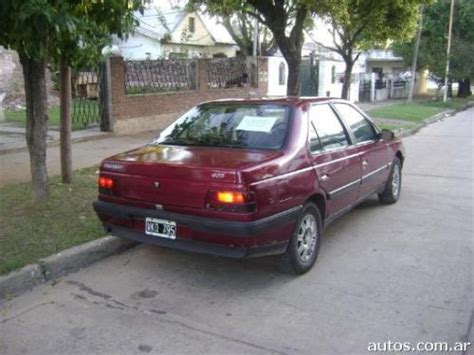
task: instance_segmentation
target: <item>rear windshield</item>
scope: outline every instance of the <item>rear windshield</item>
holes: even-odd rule
[[[282,148],[288,131],[289,115],[289,106],[270,104],[205,104],[193,108],[164,130],[151,144],[189,145],[255,149],[265,149],[274,150]]]

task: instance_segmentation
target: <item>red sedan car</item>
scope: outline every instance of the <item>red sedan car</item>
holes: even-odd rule
[[[276,99],[225,100],[208,102],[194,107],[162,132],[159,137],[143,147],[105,159],[101,164],[98,201],[94,203],[95,210],[109,233],[116,236],[166,247],[238,258],[268,255],[279,255],[280,264],[284,269],[298,273],[305,273],[316,261],[323,227],[373,194],[378,194],[380,201],[387,204],[397,202],[401,187],[401,173],[404,157],[402,144],[391,131],[381,130],[360,110],[348,102],[339,99],[287,97]]]

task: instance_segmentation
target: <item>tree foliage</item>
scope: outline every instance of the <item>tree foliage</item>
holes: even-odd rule
[[[70,65],[78,65],[80,61],[86,62],[98,57],[102,45],[109,41],[111,33],[121,37],[131,30],[134,23],[133,11],[141,7],[141,0],[1,0],[0,5],[0,45],[18,51],[24,74],[27,119],[26,130],[26,140],[30,155],[33,190],[33,200],[38,201],[46,200],[48,193],[48,179],[46,165],[47,110],[46,75],[47,64],[61,60]]]
[[[446,65],[446,56],[449,16],[450,12],[450,0],[439,0],[429,6],[426,6],[423,15],[423,29],[421,35],[419,54],[417,60],[417,67],[420,69],[429,69],[432,78],[441,85],[444,80]],[[474,77],[474,2],[471,0],[455,0],[454,7],[452,38],[450,57],[450,74],[449,76],[451,81],[462,81],[468,79],[468,81]],[[413,39],[403,42],[399,42],[394,45],[394,51],[399,55],[403,56],[407,63],[412,62],[412,57]]]
[[[100,54],[100,50],[104,44],[109,43],[111,33],[122,37],[131,31],[135,23],[133,16],[133,11],[142,7],[140,0],[104,0],[100,1],[90,0],[30,0],[26,1],[18,0],[1,0],[0,5],[0,45],[13,49],[31,59],[39,59],[46,58],[50,61],[60,57],[66,56],[71,65],[97,58]]]
[[[321,4],[321,10],[320,14],[329,25],[333,43],[329,45],[322,43],[315,38],[315,42],[327,49],[338,53],[345,62],[346,66],[342,97],[347,98],[350,85],[350,78],[353,65],[363,50],[378,47],[385,47],[389,41],[410,39],[415,32],[418,16],[418,9],[420,4],[425,3],[430,0],[323,0]]]

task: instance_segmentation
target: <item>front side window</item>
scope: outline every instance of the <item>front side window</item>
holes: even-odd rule
[[[309,131],[308,138],[309,148],[311,153],[317,153],[321,151],[322,149],[321,142],[314,127],[312,123],[310,121],[309,127]]]
[[[342,118],[350,128],[354,135],[356,143],[373,140],[376,138],[376,133],[371,123],[359,112],[349,105],[345,104],[335,104],[335,106]]]
[[[289,128],[290,107],[284,105],[264,104],[205,104],[193,108],[168,127],[151,144],[161,144],[195,146],[208,146],[219,147],[276,150],[282,148]]]
[[[319,139],[321,149],[326,150],[336,149],[347,146],[349,143],[343,126],[334,112],[328,104],[313,105],[310,110],[310,119]]]

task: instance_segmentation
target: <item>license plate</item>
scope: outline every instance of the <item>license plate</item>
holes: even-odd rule
[[[176,239],[176,222],[172,221],[157,219],[148,217],[145,221],[145,234],[150,235],[161,237],[172,239]]]

